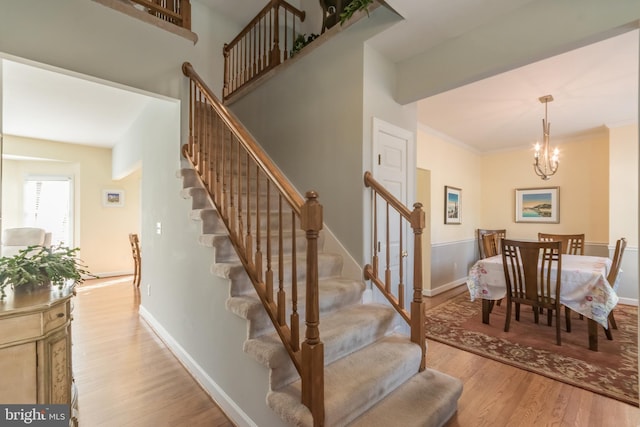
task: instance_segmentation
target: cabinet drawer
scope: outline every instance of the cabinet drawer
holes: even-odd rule
[[[69,318],[68,309],[68,304],[62,304],[48,310],[43,313],[43,328],[45,333],[46,333],[60,326],[65,324]]]
[[[0,321],[0,345],[3,345],[18,341],[39,337],[42,333],[41,328],[41,317],[40,313],[34,313],[18,316],[14,316],[5,318]]]

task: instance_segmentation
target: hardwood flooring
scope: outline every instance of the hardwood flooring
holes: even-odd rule
[[[199,427],[225,427],[234,426],[214,402],[138,315],[139,294],[132,286],[132,276],[119,278],[88,280],[79,288],[74,303],[72,330],[74,378],[78,389],[79,413],[79,423],[81,427],[128,427],[174,427],[178,426]]]
[[[139,296],[131,286],[132,277],[85,281],[74,301],[73,344],[74,373],[79,395],[80,427],[115,426],[155,427],[160,426],[218,427],[234,426],[138,315]],[[464,390],[458,404],[458,411],[446,427],[516,426],[619,427],[640,426],[640,411],[636,407],[435,342],[428,341],[427,366],[461,379],[464,383]],[[427,300],[427,307],[439,304],[465,290],[458,288]]]

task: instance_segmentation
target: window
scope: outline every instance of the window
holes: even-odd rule
[[[28,227],[38,227],[52,233],[51,245],[62,244],[73,248],[73,238],[72,234],[73,226],[72,204],[73,198],[73,178],[68,176],[28,176],[25,180],[23,219],[24,225]]]

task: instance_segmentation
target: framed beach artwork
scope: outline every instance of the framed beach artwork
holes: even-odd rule
[[[445,210],[444,215],[445,219],[444,224],[461,224],[461,189],[449,186],[445,186]]]
[[[546,188],[515,189],[515,222],[544,223],[559,223],[559,187],[550,187]]]

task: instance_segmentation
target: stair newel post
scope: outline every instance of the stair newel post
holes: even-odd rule
[[[191,9],[190,0],[180,0],[180,13],[182,20],[182,27],[188,30],[191,30]]]
[[[191,79],[189,79],[189,120],[188,118],[189,126],[189,141],[186,147],[183,146],[183,153],[186,157],[190,157],[193,151],[194,139],[194,131],[193,127],[194,123],[194,117],[193,113],[195,101],[194,102],[195,82]],[[189,63],[185,62],[182,67],[183,73],[185,76],[188,72]]]
[[[411,304],[411,341],[421,346],[422,352],[422,358],[420,366],[420,371],[424,370],[426,366],[425,310],[423,296],[422,245],[422,235],[425,224],[425,213],[422,208],[422,204],[418,202],[413,205],[414,209],[411,214],[411,225],[414,235],[414,272],[413,276],[414,284],[413,300]]]
[[[279,34],[279,14],[280,0],[271,0],[272,7],[273,19],[273,33],[272,48],[270,54],[270,60],[269,66],[272,67],[277,65],[281,63],[281,58]]]
[[[309,190],[306,194],[306,201],[301,210],[301,227],[306,233],[307,244],[306,277],[306,338],[301,348],[302,356],[302,403],[309,408],[313,416],[315,426],[322,426],[324,422],[324,351],[323,344],[320,340],[319,329],[319,300],[318,277],[318,238],[323,222],[322,206],[318,201],[318,194]]]

